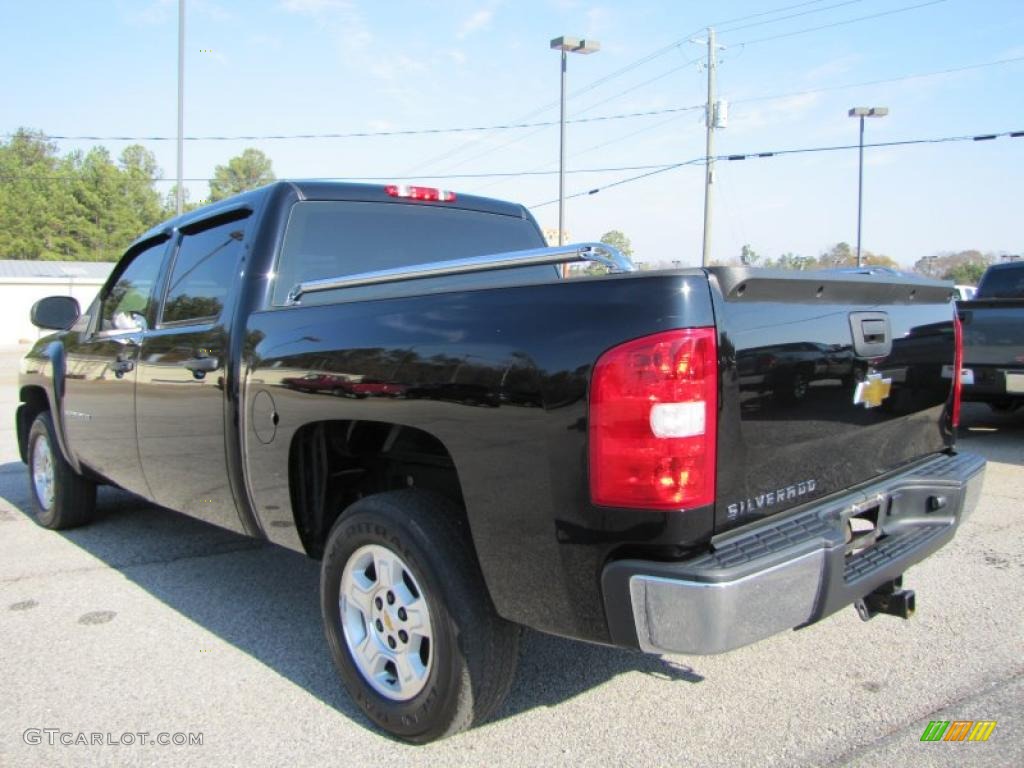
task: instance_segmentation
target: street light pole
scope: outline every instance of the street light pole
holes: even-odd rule
[[[889,110],[885,107],[856,107],[849,110],[848,117],[859,117],[859,152],[858,175],[858,202],[857,225],[856,258],[856,265],[859,269],[862,265],[862,254],[861,250],[862,238],[863,167],[864,131],[864,117],[883,117],[887,115]]]
[[[184,203],[183,174],[183,109],[185,22],[185,0],[179,0],[178,6],[179,14],[178,59],[177,146],[177,172],[176,209],[177,215],[182,215]]]
[[[567,52],[563,47],[560,57],[561,62],[560,73],[560,141],[559,152],[558,235],[558,246],[564,245],[564,206],[565,184],[565,151],[566,129],[565,115],[566,111],[566,86]]]
[[[856,265],[859,269],[862,265],[862,257],[861,253],[862,243],[862,212],[863,190],[863,156],[864,134],[864,116],[859,116],[859,146],[858,179],[858,203],[857,226],[856,257]]]
[[[562,36],[551,40],[549,48],[560,51],[560,122],[559,171],[558,215],[558,246],[564,245],[565,159],[566,133],[566,91],[567,61],[569,52],[588,54],[596,52],[600,49],[600,42],[592,40],[583,40],[566,36]],[[567,275],[568,264],[562,266],[563,277]]]

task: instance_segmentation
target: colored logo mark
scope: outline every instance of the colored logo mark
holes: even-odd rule
[[[987,741],[997,725],[997,721],[930,721],[919,741]]]
[[[890,395],[892,384],[892,378],[882,378],[882,374],[869,374],[865,380],[857,384],[853,401],[855,405],[862,404],[867,408],[878,407]]]

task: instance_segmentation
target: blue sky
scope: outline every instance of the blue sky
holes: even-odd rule
[[[707,74],[694,62],[704,50],[687,39],[714,23],[720,40],[719,96],[730,101],[729,127],[716,133],[716,153],[726,154],[856,143],[857,124],[845,114],[852,105],[887,105],[890,116],[867,122],[868,143],[1024,130],[1024,4],[1019,0],[945,0],[905,10],[928,0],[743,0],[712,2],[589,2],[585,0],[362,2],[355,0],[187,0],[186,134],[202,136],[371,132],[558,121],[558,54],[548,49],[548,40],[562,34],[598,39],[603,49],[595,55],[569,57],[569,118],[661,113],[569,125],[567,168],[571,171],[671,164],[704,155],[703,111],[664,112],[702,104]],[[173,136],[176,130],[177,0],[90,2],[4,2],[0,133],[26,126],[57,135]],[[908,263],[941,250],[1024,251],[1020,188],[1024,173],[1024,137],[867,150],[865,166],[864,247]],[[185,177],[201,179],[249,145],[267,152],[279,177],[401,177],[535,205],[557,198],[557,175],[435,179],[436,175],[557,171],[558,128],[545,128],[334,139],[186,142]],[[788,251],[813,256],[840,240],[855,241],[857,154],[854,149],[718,163],[711,253],[718,259],[736,257],[745,242],[770,257]],[[639,260],[700,263],[703,169],[694,164],[568,201],[565,222],[573,240],[596,239],[612,228],[631,237]],[[639,170],[570,173],[566,192],[587,191],[644,172]],[[141,142],[154,151],[167,179],[175,173],[175,142]],[[1014,61],[939,75],[847,88],[843,86],[1009,60]],[[557,204],[533,209],[542,226],[556,226]],[[88,140],[61,140],[61,151],[92,146]],[[206,197],[207,185],[189,182],[192,200]],[[126,142],[103,141],[116,154]]]

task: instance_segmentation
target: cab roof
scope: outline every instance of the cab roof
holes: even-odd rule
[[[316,180],[278,180],[262,187],[201,207],[160,223],[146,232],[133,243],[132,248],[158,237],[167,237],[176,229],[186,229],[192,224],[244,207],[255,209],[269,196],[276,191],[286,187],[290,188],[300,200],[369,202],[463,209],[528,219],[528,212],[521,204],[456,192],[453,201],[431,201],[396,197],[388,193],[385,184],[365,184]]]

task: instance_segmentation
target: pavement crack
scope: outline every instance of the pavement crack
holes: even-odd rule
[[[899,724],[870,741],[859,745],[826,763],[815,761],[816,765],[842,766],[846,765],[856,758],[874,749],[891,742],[915,722],[928,719],[936,713],[990,693],[1012,684],[1024,678],[1024,668],[1013,672],[1009,677],[994,681],[980,688],[972,690]]]

